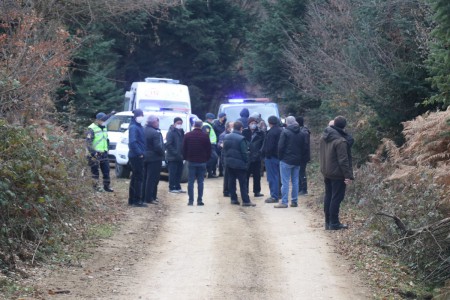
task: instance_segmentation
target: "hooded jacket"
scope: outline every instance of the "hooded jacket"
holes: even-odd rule
[[[171,125],[166,136],[166,160],[169,161],[183,161],[183,148],[184,130],[182,129],[178,129],[172,125]]]
[[[136,122],[134,116],[131,120],[128,133],[129,135],[129,150],[128,157],[131,158],[135,157],[139,157],[144,154],[145,150],[145,142],[144,129],[140,123]]]
[[[340,179],[354,179],[352,165],[351,148],[354,142],[354,138],[342,129],[335,126],[330,126],[325,129],[320,140],[320,168],[321,172],[325,178],[337,180]]]
[[[282,131],[278,145],[278,158],[285,163],[291,165],[300,166],[306,159],[306,149],[305,136],[303,132],[302,133],[298,124],[294,124],[287,127]]]
[[[248,119],[250,114],[248,109],[247,108],[243,108],[240,113],[241,118],[239,118],[236,120],[242,122],[243,126],[244,129],[248,127]]]
[[[268,159],[278,159],[278,145],[280,137],[281,134],[283,130],[280,126],[276,125],[273,125],[267,132],[265,136],[265,138],[262,149],[262,156]]]

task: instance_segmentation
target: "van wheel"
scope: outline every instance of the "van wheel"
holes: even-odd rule
[[[185,161],[183,165],[183,169],[181,179],[181,183],[185,183],[188,182],[188,163]]]
[[[116,161],[115,166],[115,173],[117,178],[129,178],[130,176],[131,171],[129,166],[128,165],[124,165],[118,164]]]

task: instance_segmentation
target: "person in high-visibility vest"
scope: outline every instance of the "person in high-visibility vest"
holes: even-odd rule
[[[94,190],[100,191],[113,192],[110,186],[110,172],[108,156],[108,147],[109,143],[107,129],[103,124],[111,116],[101,112],[96,115],[96,119],[88,128],[86,136],[86,145],[89,153],[88,158],[88,162],[91,169],[92,175],[94,182]],[[99,169],[101,170],[103,178],[103,189],[98,185],[99,177]]]
[[[207,113],[205,117],[206,121],[206,122],[203,123],[202,131],[204,132],[209,136],[211,144],[211,155],[210,159],[207,163],[207,170],[208,178],[217,178],[216,172],[217,162],[218,159],[216,145],[217,147],[217,136],[213,128],[213,124],[215,117],[216,116],[212,113]]]

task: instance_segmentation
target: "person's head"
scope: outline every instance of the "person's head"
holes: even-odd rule
[[[243,123],[239,121],[235,121],[233,125],[233,130],[235,131],[242,132],[243,127]]]
[[[107,115],[105,113],[101,112],[97,113],[95,122],[99,125],[103,125],[103,124],[107,119]]]
[[[213,113],[207,113],[205,116],[206,121],[210,123],[214,120],[215,116]]]
[[[246,118],[250,117],[249,116],[249,110],[247,108],[243,108],[240,113],[240,116]]]
[[[257,124],[257,119],[253,117],[249,117],[248,121],[248,125],[249,129],[253,131],[254,130],[256,130],[258,123]]]
[[[182,129],[183,127],[183,120],[179,117],[175,117],[174,120],[174,127],[177,129]]]
[[[328,126],[334,126],[334,120],[330,120],[328,124]]]
[[[225,129],[227,132],[231,132],[233,128],[234,122],[230,121],[229,121],[228,122],[227,121],[225,125]]]
[[[337,116],[336,118],[335,116],[334,122],[334,126],[340,128],[340,129],[344,129],[345,128],[347,123],[346,119],[342,116]]]
[[[159,119],[158,117],[154,115],[150,115],[147,120],[147,126],[150,126],[154,128],[159,128]]]
[[[269,127],[272,127],[279,124],[279,119],[275,116],[270,116],[268,119]]]
[[[286,125],[289,126],[294,125],[298,125],[298,124],[294,116],[288,116],[286,119]]]
[[[261,114],[257,112],[254,112],[250,114],[249,117],[252,117],[258,121],[261,119]]]
[[[203,124],[203,121],[199,119],[196,119],[194,122],[194,128],[198,129],[202,129],[201,128]]]
[[[297,122],[300,127],[304,126],[304,118],[302,116],[298,116],[296,119]]]
[[[222,124],[226,122],[226,114],[222,112],[223,113],[219,113],[218,117],[220,122],[222,123]]]
[[[142,123],[142,122],[144,119],[144,115],[142,110],[140,109],[135,109],[133,112],[133,116],[137,123]]]

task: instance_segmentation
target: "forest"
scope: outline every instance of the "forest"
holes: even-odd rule
[[[356,142],[353,150],[357,179],[349,192],[349,202],[357,208],[362,231],[342,239],[377,249],[402,264],[422,282],[423,290],[402,292],[394,286],[388,292],[405,296],[410,292],[418,299],[446,299],[450,293],[450,2],[446,0],[185,0],[5,0],[0,2],[0,249],[0,270],[5,274],[17,273],[21,261],[31,265],[48,260],[48,255],[73,239],[66,232],[85,226],[90,212],[98,208],[88,184],[73,185],[88,182],[84,157],[83,133],[98,112],[120,111],[125,93],[133,81],[141,81],[146,77],[176,78],[189,87],[194,113],[201,117],[210,111],[215,112],[220,104],[233,97],[268,97],[279,103],[283,115],[303,116],[316,137],[336,114],[345,116]]]

